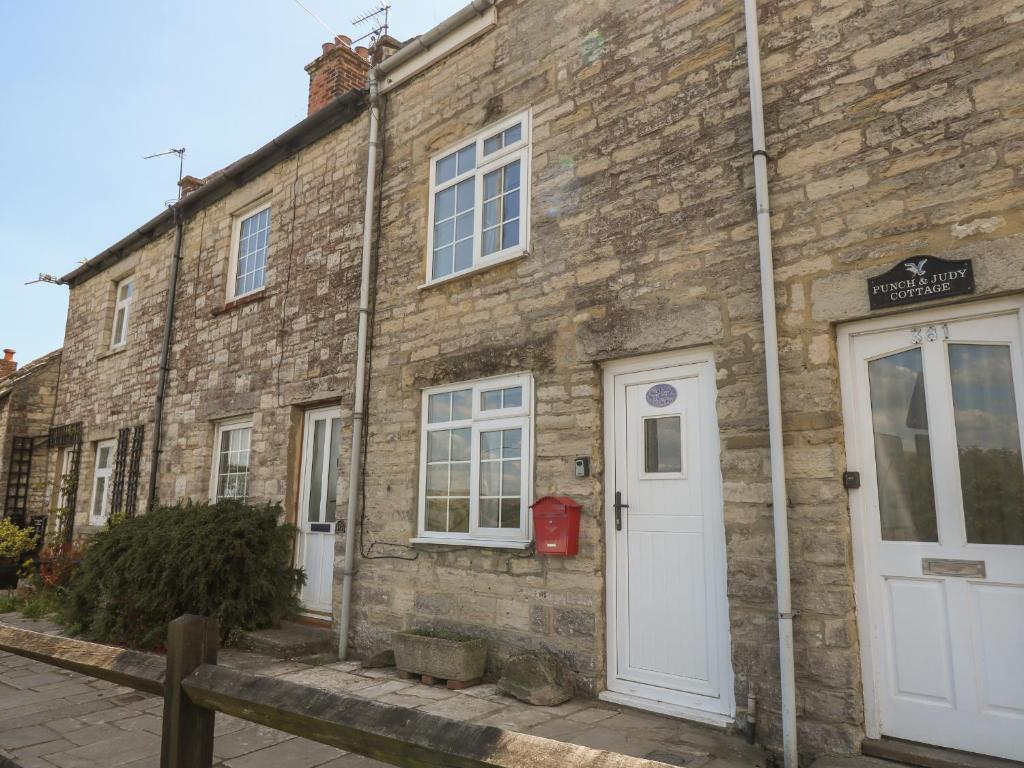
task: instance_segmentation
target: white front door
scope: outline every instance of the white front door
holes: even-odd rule
[[[608,699],[712,722],[724,722],[734,714],[726,598],[725,555],[714,367],[709,355],[687,355],[628,361],[605,367],[607,486],[606,537],[608,548]]]
[[[334,557],[335,553],[334,538],[336,515],[338,468],[341,428],[340,410],[336,408],[311,410],[306,413],[303,440],[303,455],[298,516],[299,537],[298,548],[298,563],[305,571],[307,580],[301,592],[300,598],[303,605],[309,612],[330,615],[331,609]]]
[[[1024,470],[1021,447],[1024,371],[1021,354],[1022,320],[1019,300],[933,311],[899,321],[850,328],[840,333],[850,469],[861,471],[861,488],[851,491],[851,505],[858,553],[860,621],[865,648],[865,684],[869,709],[869,735],[883,735],[1019,760],[1024,758]]]

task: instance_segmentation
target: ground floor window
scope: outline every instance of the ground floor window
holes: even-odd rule
[[[426,390],[423,394],[418,532],[420,540],[451,540],[487,546],[525,544],[529,542],[529,510],[532,470],[532,380],[528,374],[458,384]]]
[[[251,420],[246,419],[217,424],[211,490],[211,500],[216,501],[223,499],[235,499],[244,500],[248,494],[252,424]]]

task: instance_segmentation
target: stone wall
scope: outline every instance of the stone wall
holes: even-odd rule
[[[1024,2],[957,2],[780,2],[767,5],[762,31],[768,152],[771,156],[771,182],[789,494],[801,736],[809,749],[848,749],[860,739],[863,708],[848,504],[839,478],[846,465],[834,325],[870,315],[865,279],[914,254],[931,254],[949,259],[974,258],[978,299],[1024,289],[1024,110],[1024,47]]]
[[[364,550],[403,557],[416,528],[421,388],[503,373],[531,371],[537,387],[534,497],[557,490],[585,502],[579,557],[519,559],[502,551],[421,547],[416,559],[362,559],[356,583],[356,643],[363,649],[381,641],[387,631],[427,623],[465,627],[490,637],[499,654],[524,646],[549,647],[569,661],[583,689],[600,690],[605,672],[603,487],[600,361],[643,353],[710,344],[717,362],[728,565],[728,588],[737,702],[753,687],[763,708],[762,733],[769,742],[779,741],[775,591],[761,326],[742,6],[723,2],[566,2],[555,8],[511,0],[500,5],[498,28],[386,97],[383,215],[371,369]],[[764,3],[762,33],[773,203],[791,522],[801,740],[807,753],[853,750],[864,733],[848,504],[839,478],[845,466],[834,323],[869,315],[864,280],[912,252],[976,259],[979,297],[1024,288],[1021,198],[1021,3],[800,2]],[[533,109],[532,240],[527,258],[424,289],[429,156],[507,115]],[[593,457],[592,479],[574,479],[570,465],[575,454]]]
[[[513,372],[532,372],[536,385],[534,497],[554,492],[571,495],[585,506],[578,557],[520,559],[507,551],[421,547],[416,560],[361,560],[355,598],[357,646],[369,647],[390,630],[430,623],[456,626],[489,636],[499,657],[519,647],[545,647],[564,657],[583,691],[603,689],[605,668],[602,392],[600,363],[604,360],[710,344],[718,367],[718,415],[722,432],[732,650],[740,702],[752,683],[769,692],[775,676],[771,524],[760,345],[759,291],[749,166],[750,140],[741,16],[727,3],[651,2],[644,5],[577,1],[552,6],[530,2],[502,2],[496,29],[387,96],[382,235],[376,287],[363,547],[398,556],[416,531],[421,388]],[[429,160],[431,155],[505,117],[530,108],[533,120],[531,240],[527,257],[421,290],[425,273]],[[592,477],[575,479],[571,464],[577,454],[592,457]]]
[[[176,315],[159,492],[161,499],[209,498],[215,422],[236,416],[253,416],[252,458],[249,498],[282,503],[293,518],[297,494],[302,413],[308,406],[350,403],[360,271],[366,120],[360,117],[267,171],[196,215],[186,230]],[[261,200],[272,203],[265,290],[235,302],[226,301],[226,281],[234,215]]]
[[[760,303],[742,6],[722,0],[657,0],[642,4],[594,0],[504,0],[496,28],[385,96],[379,257],[371,348],[364,515],[355,583],[353,640],[360,651],[382,642],[392,630],[427,624],[461,627],[489,637],[498,656],[523,647],[547,647],[568,660],[583,691],[598,692],[605,682],[602,361],[704,345],[716,359],[733,669],[737,703],[757,691],[762,739],[779,743],[774,566]],[[912,253],[975,259],[979,298],[1024,289],[1024,225],[1021,3],[776,0],[761,5],[793,567],[801,741],[806,753],[855,750],[864,731],[848,503],[839,478],[845,466],[834,325],[869,315],[864,280]],[[187,221],[171,362],[160,499],[208,496],[216,421],[245,414],[255,420],[250,497],[283,502],[294,516],[303,408],[341,401],[348,446],[366,148],[364,119],[360,118],[253,179]],[[534,497],[556,491],[584,502],[579,556],[572,558],[520,557],[516,551],[409,545],[416,532],[422,388],[517,372],[532,372],[536,387]],[[135,422],[148,425],[140,497],[145,499],[153,401],[172,235],[168,234],[73,289],[56,423],[84,422],[83,477],[91,477],[94,443]],[[424,283],[431,155],[503,118],[529,108],[533,117],[531,252],[523,258],[432,287]],[[233,215],[262,198],[273,203],[267,289],[250,300],[227,303],[225,286]],[[139,293],[128,349],[108,354],[114,281],[134,270]],[[591,456],[592,477],[575,479],[571,460]],[[79,492],[79,519],[89,493]]]
[[[53,415],[61,367],[61,352],[58,350],[29,363],[8,378],[0,380],[0,506],[5,502],[9,476],[10,460],[14,437],[30,437],[34,438],[27,508],[28,517],[45,512],[46,504],[47,454],[45,448],[45,438]]]
[[[145,426],[145,448],[142,459],[138,495],[139,509],[144,508],[148,493],[154,404],[174,233],[170,231],[131,253],[117,263],[71,288],[65,338],[63,370],[54,418],[54,426],[80,423],[82,443],[75,512],[75,532],[90,534],[89,513],[98,442],[117,438],[120,429],[141,424]],[[125,345],[112,350],[111,340],[116,284],[127,277],[133,278],[135,292]],[[60,454],[55,450],[50,457],[51,488],[59,488]],[[55,507],[57,496],[51,493],[51,502]]]

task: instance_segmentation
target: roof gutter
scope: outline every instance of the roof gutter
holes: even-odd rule
[[[255,151],[210,176],[205,184],[110,247],[61,278],[59,282],[73,286],[104,270],[140,247],[152,241],[175,226],[175,215],[172,209],[179,208],[182,217],[186,218],[217,201],[295,152],[313,143],[347,122],[365,106],[366,92],[354,90],[339,95],[318,111],[310,115]]]

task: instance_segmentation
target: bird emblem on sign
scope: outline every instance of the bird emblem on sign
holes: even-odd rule
[[[926,259],[921,259],[915,263],[913,262],[908,262],[904,264],[905,268],[913,275],[916,277],[920,277],[925,275],[925,268],[927,261]]]

